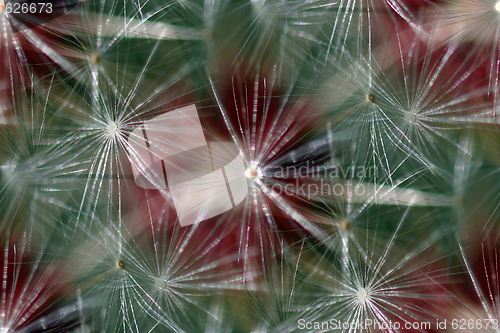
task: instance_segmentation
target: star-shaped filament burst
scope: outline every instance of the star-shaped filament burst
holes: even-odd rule
[[[118,138],[116,137],[120,135],[122,136],[125,135],[121,132],[121,128],[120,124],[112,120],[110,120],[105,126],[106,132],[110,140],[114,140]]]
[[[60,123],[58,118],[49,113],[49,107],[39,102],[38,95],[33,92],[30,97],[24,94],[20,94],[21,98],[16,115],[16,122],[11,126],[0,126],[0,202],[0,213],[2,217],[2,225],[0,229],[4,231],[12,227],[15,231],[19,227],[37,231],[48,230],[59,222],[54,217],[66,210],[72,210],[72,197],[74,192],[70,189],[79,185],[79,177],[82,171],[82,161],[74,158],[75,154],[72,146],[63,140],[58,140],[58,136],[64,137],[69,132],[59,128]],[[68,189],[68,184],[72,184]]]
[[[75,84],[83,86],[92,99],[98,99],[99,89],[111,89],[117,95],[121,93],[124,86],[129,90],[145,83],[144,76],[155,77],[151,80],[159,80],[158,72],[153,69],[161,65],[164,69],[162,76],[167,72],[173,72],[179,71],[178,60],[185,55],[176,48],[162,48],[161,44],[165,42],[182,43],[187,40],[196,40],[201,39],[201,35],[195,29],[174,24],[166,19],[165,11],[176,3],[138,5],[135,0],[120,5],[119,1],[112,0],[95,7],[92,3],[83,2],[79,15],[65,15],[60,19],[65,23],[64,29],[60,29],[60,38],[64,43],[54,43],[53,62],[65,78],[70,78]],[[136,56],[132,62],[127,55],[131,53]],[[189,6],[185,6],[184,12],[189,12]],[[149,87],[147,89],[157,89]],[[168,58],[169,62],[164,61]]]
[[[366,289],[363,287],[359,287],[359,289],[355,292],[355,296],[357,301],[359,304],[359,306],[364,307],[368,304],[367,303],[371,301],[371,291]]]
[[[313,255],[308,258],[303,258],[304,269],[312,273],[308,281],[314,281],[316,276],[318,285],[325,289],[324,296],[320,297],[303,312],[303,316],[309,321],[323,321],[333,318],[343,323],[358,324],[370,320],[386,326],[397,321],[402,328],[407,323],[411,324],[418,321],[434,320],[440,316],[439,311],[440,306],[447,303],[443,300],[450,296],[445,287],[448,279],[441,266],[435,263],[442,263],[443,258],[439,258],[431,264],[420,260],[424,253],[430,253],[438,235],[434,235],[414,247],[410,252],[403,255],[397,256],[396,236],[386,244],[386,248],[369,250],[370,245],[365,245],[365,252],[352,251],[347,258],[348,262],[344,265],[336,264],[337,260],[341,260],[340,255],[330,254],[319,255],[315,260]],[[367,327],[367,331],[372,332],[378,331],[373,327]],[[342,330],[348,332],[348,327]]]
[[[134,279],[133,272],[138,269],[138,264],[143,259],[140,254],[132,251],[133,239],[127,229],[115,221],[97,220],[87,226],[79,225],[71,235],[54,235],[53,243],[66,242],[65,257],[61,260],[64,265],[64,270],[69,276],[69,280],[81,294],[81,303],[89,305],[84,312],[89,316],[89,312],[103,307],[107,308],[106,315],[93,323],[89,322],[90,325],[101,330],[115,330],[117,320],[132,332],[147,316],[144,312],[139,313],[141,299],[149,297],[143,291],[141,286]]]
[[[305,141],[304,136],[310,123],[307,114],[308,108],[313,106],[307,99],[307,95],[296,97],[293,93],[293,88],[283,83],[279,69],[275,68],[269,72],[263,69],[250,67],[249,72],[242,71],[233,75],[230,82],[212,83],[216,98],[230,137],[237,145],[248,167],[245,173],[250,182],[249,195],[239,210],[235,210],[232,218],[242,222],[237,225],[240,251],[243,258],[250,244],[260,244],[264,242],[261,255],[266,256],[279,250],[279,236],[275,231],[280,224],[296,229],[293,224],[297,223],[316,230],[314,226],[308,221],[289,203],[284,191],[275,191],[277,187],[286,185],[273,177],[273,171],[286,163],[290,163],[299,157],[290,149],[296,142]],[[310,148],[300,147],[300,154],[311,154]],[[232,96],[228,100],[225,96]],[[226,88],[230,93],[225,93]]]
[[[146,322],[150,322],[168,329],[194,332],[199,330],[197,316],[202,315],[210,317],[211,313],[205,300],[225,291],[244,289],[242,270],[233,247],[228,246],[224,230],[217,228],[204,228],[201,224],[186,229],[179,226],[171,209],[167,204],[163,215],[157,220],[147,214],[126,216],[120,227],[106,221],[94,221],[92,230],[82,225],[72,244],[80,244],[72,251],[68,251],[69,270],[76,284],[82,291],[83,302],[93,302],[96,298],[100,304],[96,308],[104,307],[109,310],[104,318],[99,320],[106,330],[113,330],[123,323],[132,329]],[[136,219],[146,218],[138,223]]]
[[[352,162],[357,165],[364,164],[379,171],[378,176],[380,181],[392,181],[396,171],[403,168],[408,159],[413,159],[427,168],[432,168],[448,150],[458,146],[458,125],[472,128],[486,109],[477,105],[477,98],[487,98],[488,90],[481,87],[470,90],[468,83],[473,71],[467,64],[456,64],[451,58],[456,50],[452,45],[438,50],[415,39],[410,53],[404,53],[402,47],[391,66],[379,64],[377,52],[365,56],[344,50],[343,63],[332,63],[323,88],[327,99],[325,117],[325,123],[332,128],[331,132],[344,134],[344,139],[349,139],[356,159]],[[422,62],[416,55],[424,52],[426,60]]]
[[[144,121],[175,109],[175,99],[183,95],[176,90],[187,73],[183,73],[172,82],[167,80],[153,91],[149,91],[141,85],[147,79],[143,76],[136,77],[136,85],[130,91],[122,87],[118,89],[103,76],[96,76],[97,84],[88,96],[80,96],[70,89],[52,90],[50,97],[59,109],[59,113],[65,117],[72,119],[71,132],[60,138],[59,142],[74,148],[75,153],[72,160],[79,161],[80,165],[85,165],[85,184],[81,188],[80,194],[79,213],[74,222],[77,226],[83,218],[89,218],[87,222],[92,223],[94,214],[99,207],[107,211],[111,220],[114,216],[115,210],[123,214],[123,201],[140,188],[135,184],[130,164],[139,165],[141,170],[145,168],[151,156],[142,157],[132,148],[134,142],[144,142],[143,133],[135,134],[134,129],[143,126]]]

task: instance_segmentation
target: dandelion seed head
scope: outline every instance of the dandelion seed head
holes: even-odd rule
[[[166,282],[163,278],[159,277],[160,278],[155,278],[154,280],[154,284],[155,288],[162,289],[164,289],[166,286]]]
[[[259,172],[255,167],[250,167],[246,169],[245,174],[245,175],[248,179],[253,180],[260,177]]]
[[[340,226],[341,230],[346,231],[350,230],[352,225],[351,226],[351,222],[348,220],[343,220],[340,222]]]
[[[154,278],[154,287],[161,290],[165,290],[167,289],[169,284],[166,279],[165,277],[156,277],[158,278]]]
[[[118,261],[116,264],[116,268],[119,269],[120,269],[124,270],[126,267],[125,263],[122,261]]]
[[[409,122],[410,123],[416,123],[418,119],[417,113],[413,111],[408,111],[404,112],[404,117],[405,121]]]
[[[109,137],[114,140],[115,139],[118,132],[119,132],[120,128],[119,124],[118,124],[114,121],[110,121],[106,126],[106,130]]]
[[[100,55],[96,53],[89,55],[89,59],[92,64],[96,65],[101,63],[102,59]]]
[[[370,291],[362,287],[361,288],[357,290],[355,295],[357,300],[360,305],[364,307],[369,300],[370,298]]]

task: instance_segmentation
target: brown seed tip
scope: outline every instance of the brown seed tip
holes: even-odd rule
[[[92,64],[99,64],[101,61],[101,57],[97,54],[93,54],[90,56],[90,60]]]
[[[375,96],[371,94],[367,96],[367,101],[373,103],[376,101]]]
[[[119,261],[117,264],[117,268],[121,269],[125,269],[125,267],[126,267],[124,262],[123,261]]]
[[[340,222],[340,226],[342,230],[346,231],[351,229],[351,223],[349,221],[345,220],[344,220]]]

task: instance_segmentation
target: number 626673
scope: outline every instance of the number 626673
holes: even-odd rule
[[[43,14],[45,13],[50,14],[53,10],[52,3],[14,3],[8,2],[10,3],[5,4],[5,12],[9,14],[11,13],[16,14]]]

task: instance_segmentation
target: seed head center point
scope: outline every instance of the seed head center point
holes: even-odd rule
[[[356,297],[359,303],[363,306],[365,305],[370,295],[368,290],[364,288],[360,288],[356,293]]]
[[[255,168],[251,167],[249,168],[247,168],[245,172],[245,176],[249,179],[254,179],[258,177],[258,172]]]

